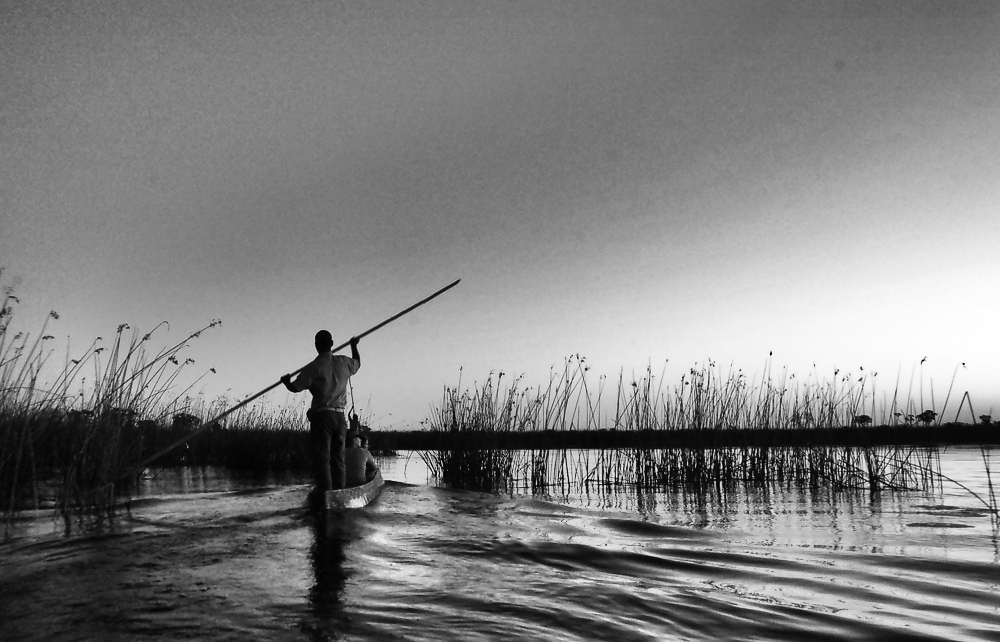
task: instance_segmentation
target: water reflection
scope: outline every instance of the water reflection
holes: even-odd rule
[[[303,622],[300,628],[312,641],[343,639],[343,634],[350,632],[352,625],[351,617],[345,606],[344,595],[346,584],[354,572],[347,561],[346,548],[360,538],[360,525],[351,514],[329,512],[312,516],[310,525],[312,538],[308,556],[313,574],[313,583],[308,592],[309,613],[313,616],[313,622]]]
[[[171,494],[222,492],[240,489],[282,486],[306,483],[309,479],[308,474],[283,472],[279,473],[271,472],[266,473],[237,471],[215,466],[184,466],[169,468],[149,468],[144,471],[134,491],[137,496],[145,496]]]
[[[244,488],[224,480],[224,471],[193,471],[177,484],[195,491],[178,495],[176,487],[138,501],[112,532],[71,538],[48,537],[17,541],[0,552],[0,639],[362,639],[691,639],[915,639],[997,640],[1000,629],[997,608],[997,535],[983,507],[962,491],[870,495],[788,485],[683,487],[648,493],[632,487],[600,488],[559,497],[493,495],[389,481],[377,504],[342,516],[319,517],[302,511],[306,487]],[[387,479],[406,479],[405,459],[382,466]],[[968,461],[947,456],[944,463],[962,472]],[[203,492],[216,485],[232,490]],[[975,479],[960,478],[976,490]]]

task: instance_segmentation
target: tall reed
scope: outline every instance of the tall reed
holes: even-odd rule
[[[646,490],[680,486],[719,487],[735,483],[758,485],[778,484],[871,492],[925,488],[938,480],[935,449],[896,445],[829,446],[819,439],[791,448],[775,437],[790,429],[817,435],[852,425],[863,410],[874,407],[874,375],[835,372],[831,380],[822,380],[816,375],[800,380],[784,371],[774,377],[769,362],[758,379],[731,368],[725,373],[713,363],[687,371],[676,386],[666,388],[648,367],[643,377],[630,381],[619,375],[611,408],[603,376],[595,386],[589,381],[586,360],[576,355],[567,359],[561,371],[552,370],[547,386],[526,390],[520,377],[501,385],[505,374],[491,375],[471,390],[446,387],[442,402],[427,421],[427,427],[441,434],[441,448],[420,452],[431,474],[450,485],[492,491],[567,489],[571,485],[585,490],[626,486]],[[553,448],[519,450],[503,446],[503,439],[491,439],[489,448],[476,441],[492,433],[549,432]],[[558,431],[604,430],[599,446],[570,455],[558,447]],[[686,447],[655,447],[669,431],[685,431]],[[890,423],[896,404],[883,410],[882,424]]]
[[[169,415],[172,403],[189,391],[201,377],[179,391],[179,374],[194,362],[190,359],[181,360],[180,354],[200,333],[221,323],[216,320],[178,342],[151,352],[148,347],[154,333],[167,326],[163,323],[144,335],[134,330],[127,339],[128,324],[118,326],[113,340],[106,344],[100,336],[75,359],[69,349],[61,366],[51,364],[54,351],[48,347],[54,337],[47,332],[50,323],[59,319],[58,312],[51,311],[38,333],[13,332],[11,324],[18,299],[7,287],[0,311],[0,500],[5,520],[5,534],[9,534],[14,513],[22,506],[39,507],[41,486],[54,496],[63,514],[109,514],[117,493],[128,487],[137,472],[134,468],[157,428]],[[50,383],[42,382],[46,372],[55,370]]]

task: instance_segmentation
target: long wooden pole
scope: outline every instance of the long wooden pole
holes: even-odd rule
[[[226,410],[217,416],[203,423],[194,431],[140,462],[136,468],[140,471],[160,457],[178,447],[204,431],[210,428],[222,419],[265,394],[281,384],[281,379]],[[356,336],[358,340],[370,334],[435,298],[459,284],[460,278],[429,296]],[[352,343],[348,341],[332,349],[335,353]],[[297,374],[306,367],[305,365],[290,373],[291,377]]]

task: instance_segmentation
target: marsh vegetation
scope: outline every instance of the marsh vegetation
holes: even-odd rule
[[[4,516],[6,533],[18,509],[54,507],[65,517],[107,517],[128,495],[141,475],[154,473],[140,464],[152,454],[186,436],[231,403],[224,397],[208,403],[192,392],[203,378],[215,372],[210,368],[192,377],[183,374],[194,366],[194,360],[185,356],[185,349],[204,332],[220,324],[219,320],[162,347],[153,347],[168,328],[166,322],[144,334],[124,323],[118,326],[110,342],[98,337],[77,354],[69,349],[58,359],[49,327],[60,319],[58,312],[51,311],[37,332],[16,331],[12,324],[19,299],[8,287],[0,304],[0,511]],[[248,471],[305,469],[309,458],[302,408],[271,408],[262,403],[244,408],[198,437],[156,459],[156,466],[215,464]]]
[[[778,484],[837,490],[891,491],[924,488],[943,482],[934,446],[909,444],[894,430],[911,430],[917,424],[940,426],[951,396],[954,378],[941,408],[919,406],[896,387],[877,404],[873,377],[835,374],[831,380],[770,374],[770,364],[756,381],[740,371],[724,373],[713,363],[688,371],[674,387],[668,387],[648,369],[638,380],[590,378],[585,359],[575,356],[551,372],[547,385],[533,389],[501,372],[468,390],[446,387],[441,403],[424,423],[422,457],[432,475],[450,486],[495,492],[550,492],[568,488],[603,489],[721,488],[735,484]],[[205,421],[224,412],[233,402],[225,397],[209,402],[191,392],[211,368],[183,386],[181,374],[195,365],[184,353],[194,339],[221,322],[215,321],[164,347],[152,347],[167,328],[165,322],[146,334],[120,324],[109,342],[99,337],[79,353],[56,358],[49,327],[60,315],[52,311],[37,333],[13,332],[11,324],[18,298],[7,288],[0,311],[0,505],[7,532],[18,509],[54,507],[65,517],[108,516],[128,497],[140,475],[153,473],[142,463],[203,427],[196,437],[156,458],[156,467],[216,465],[252,472],[308,471],[309,441],[303,407],[247,405],[210,427]],[[407,450],[397,434],[372,433],[372,451]],[[991,482],[981,501],[997,517],[997,499]],[[847,445],[829,435],[860,434],[861,442]],[[990,451],[983,447],[983,464],[990,473]],[[959,406],[972,412],[971,399],[964,395]],[[978,426],[995,429],[985,414]]]
[[[109,342],[99,337],[75,356],[68,347],[62,362],[55,362],[55,350],[49,347],[54,337],[48,333],[49,324],[60,317],[55,310],[49,314],[38,333],[13,332],[11,324],[18,299],[8,287],[0,309],[0,497],[7,520],[21,506],[37,507],[51,500],[67,515],[76,508],[83,507],[95,514],[107,513],[139,472],[131,469],[158,441],[183,428],[183,421],[171,423],[171,418],[183,413],[178,403],[198,380],[178,391],[178,376],[194,362],[181,356],[183,349],[203,331],[219,324],[215,321],[175,343],[151,352],[152,338],[166,323],[143,335],[123,323]]]
[[[936,447],[908,444],[901,434],[896,443],[865,442],[865,434],[878,434],[869,415],[859,428],[857,418],[867,409],[880,418],[881,429],[912,429],[902,410],[914,406],[909,399],[899,400],[899,383],[879,414],[869,379],[836,373],[833,380],[798,382],[784,373],[776,381],[767,366],[756,382],[738,370],[723,375],[714,363],[687,372],[676,385],[667,389],[649,368],[641,378],[628,382],[621,374],[610,392],[605,378],[590,382],[585,358],[568,358],[560,372],[553,369],[546,387],[524,388],[521,377],[506,381],[502,372],[467,390],[446,387],[442,401],[426,424],[437,435],[436,446],[421,453],[431,473],[447,485],[492,492],[548,492],[553,490],[630,488],[645,491],[683,487],[722,488],[738,484],[761,486],[780,485],[873,493],[925,489],[949,480],[940,473]],[[559,446],[559,434],[579,436],[590,433],[601,435],[575,451]],[[1000,511],[991,481],[987,497],[978,497],[996,521]],[[840,445],[828,435],[850,430],[862,437],[856,445]],[[926,425],[945,412],[948,400],[939,411],[922,412]],[[990,448],[982,447],[983,466],[990,472]],[[789,446],[788,432],[796,436]]]

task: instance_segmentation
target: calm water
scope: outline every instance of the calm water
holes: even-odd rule
[[[304,513],[305,480],[237,479],[212,470],[169,471],[150,481],[130,512],[107,528],[62,535],[62,524],[47,514],[26,516],[17,540],[0,548],[0,640],[178,639],[289,640],[477,640],[514,639],[721,640],[885,639],[1000,640],[1000,544],[986,512],[971,495],[950,483],[930,492],[880,497],[758,491],[709,496],[685,494],[537,497],[504,497],[429,487],[423,463],[415,457],[384,461],[383,472],[390,481],[376,503],[329,524]],[[979,449],[960,449],[942,453],[943,472],[977,491],[987,492]]]

